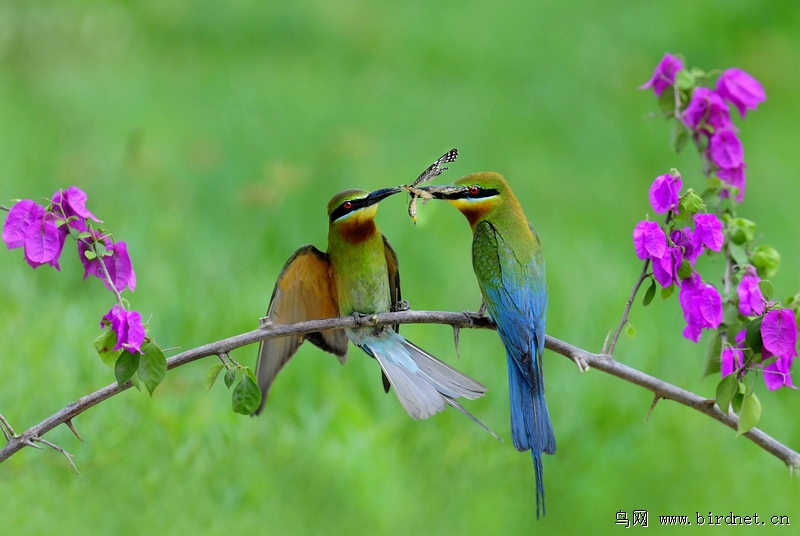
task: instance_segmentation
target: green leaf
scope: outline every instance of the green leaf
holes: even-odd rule
[[[704,378],[712,374],[720,372],[720,360],[722,344],[722,338],[719,331],[715,330],[707,344],[704,355],[704,359],[701,378]]]
[[[667,287],[662,288],[660,293],[661,295],[662,300],[664,300],[670,297],[673,293],[675,289],[675,287],[674,283]]]
[[[746,340],[748,347],[752,349],[756,353],[761,353],[763,346],[763,342],[760,330],[763,319],[763,315],[750,321],[746,327]]]
[[[728,248],[731,256],[736,264],[742,267],[749,264],[750,260],[748,255],[742,247],[735,244],[729,243]]]
[[[664,114],[668,114],[674,111],[675,107],[675,96],[673,87],[667,87],[662,93],[658,99],[658,104],[660,109]]]
[[[130,380],[132,384],[137,390],[137,391],[141,392],[141,381],[140,381],[138,373],[134,373],[131,377]]]
[[[89,260],[93,260],[97,258],[96,254],[92,251],[88,249],[84,251],[84,256]]]
[[[261,401],[261,395],[254,373],[247,367],[245,367],[245,372],[241,380],[234,389],[232,396],[233,411],[240,414],[249,415],[257,408]]]
[[[759,282],[759,287],[761,291],[762,295],[767,301],[771,301],[774,294],[774,289],[772,283],[768,280],[764,279]]]
[[[717,386],[716,391],[716,401],[717,405],[723,413],[727,414],[730,405],[733,398],[738,392],[738,382],[736,378],[736,374],[731,373],[724,377]]]
[[[684,91],[688,91],[694,87],[696,83],[695,75],[696,71],[689,71],[685,69],[682,69],[676,73],[675,78],[675,84],[677,88]]]
[[[106,247],[102,242],[96,241],[94,244],[94,249],[97,255],[97,256],[101,257],[110,254]]]
[[[636,331],[632,323],[628,322],[626,325],[625,330],[626,335],[631,339],[635,338]]]
[[[163,380],[167,371],[167,363],[166,358],[159,346],[151,340],[146,342],[142,347],[142,353],[138,369],[138,374],[151,396],[154,390]]]
[[[103,363],[111,368],[114,368],[118,358],[122,351],[123,350],[112,350],[117,343],[117,338],[115,333],[109,328],[106,328],[93,342],[94,347]]]
[[[751,258],[751,262],[756,268],[759,276],[763,279],[767,279],[774,276],[780,268],[781,256],[773,247],[766,245],[761,245],[754,250]]]
[[[678,276],[683,279],[690,277],[693,271],[691,264],[687,258],[683,258],[680,266],[678,269]]]
[[[747,432],[757,425],[760,419],[762,412],[762,405],[754,392],[744,397],[739,415],[739,419],[738,430],[736,435],[737,437]]]
[[[731,407],[734,413],[739,414],[741,409],[744,396],[742,393],[737,391],[734,395],[731,400]]]
[[[213,386],[218,376],[221,371],[225,366],[225,364],[220,362],[212,365],[207,369],[205,377],[205,381],[208,391]]]
[[[140,357],[140,353],[132,353],[124,349],[115,363],[115,376],[117,380],[118,386],[120,386],[130,379],[137,370],[139,365]]]
[[[685,146],[689,138],[689,133],[682,122],[675,120],[673,124],[670,136],[670,148],[678,154]]]
[[[651,283],[643,298],[643,306],[647,306],[651,303],[655,295],[656,289],[656,283],[654,279],[651,279]]]
[[[237,368],[230,368],[226,373],[224,377],[224,381],[227,388],[230,388],[236,380],[237,372]]]

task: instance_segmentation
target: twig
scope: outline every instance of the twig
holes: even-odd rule
[[[382,325],[421,323],[445,324],[460,328],[497,329],[491,318],[467,315],[463,313],[424,311],[403,311],[371,315],[360,319],[350,316],[302,322],[287,325],[273,324],[245,333],[185,351],[168,359],[168,368],[172,369],[192,362],[207,356],[218,355],[249,344],[277,337],[334,329],[355,328],[365,324]],[[591,353],[554,338],[546,336],[546,348],[571,359],[585,361],[594,368],[644,388],[661,398],[675,401],[700,412],[736,430],[738,421],[737,416],[724,413],[704,398],[617,362],[611,356]],[[18,436],[14,435],[0,452],[0,463],[26,446],[31,446],[46,433],[99,403],[129,388],[133,385],[129,381],[120,386],[114,383],[79,399]],[[758,429],[754,428],[743,435],[768,452],[780,459],[791,469],[800,469],[800,454],[789,448]]]
[[[634,300],[639,289],[644,281],[647,277],[650,263],[650,259],[646,259],[644,263],[642,271],[637,281],[633,287],[619,324],[609,344],[604,343],[602,353],[611,356],[621,333],[628,321],[628,317]]]

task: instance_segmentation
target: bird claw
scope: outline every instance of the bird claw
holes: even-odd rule
[[[359,326],[370,325],[374,325],[377,320],[377,314],[373,313],[369,314],[364,314],[356,311],[352,313],[352,315],[356,321]]]
[[[581,373],[587,372],[590,368],[588,361],[584,358],[580,356],[573,357],[573,360],[576,365]]]
[[[400,300],[392,305],[390,308],[390,312],[397,312],[406,311],[410,310],[410,303],[406,300]]]
[[[259,319],[259,329],[265,329],[270,327],[275,324],[274,323],[269,317],[263,317]]]

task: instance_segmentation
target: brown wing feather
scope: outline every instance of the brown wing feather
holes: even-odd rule
[[[285,264],[277,280],[271,299],[267,315],[275,324],[287,324],[302,321],[329,318],[338,316],[337,296],[328,255],[309,244],[298,249]],[[272,383],[279,372],[295,353],[305,338],[320,348],[336,355],[342,364],[346,361],[348,342],[346,335],[343,330],[328,330],[301,335],[277,338],[264,341],[260,344],[256,373],[262,396],[261,406],[253,413],[257,415],[263,410]]]

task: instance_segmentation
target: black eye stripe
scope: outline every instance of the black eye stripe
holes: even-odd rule
[[[447,198],[452,199],[478,199],[491,197],[497,195],[499,195],[499,191],[495,189],[486,189],[478,186],[478,191],[474,194],[470,192],[471,186],[466,189],[457,193],[447,196]]]
[[[330,217],[330,221],[332,222],[338,219],[347,214],[357,210],[367,205],[366,199],[353,199],[343,201],[337,208],[332,211]],[[344,205],[349,202],[351,204],[350,208],[346,208]]]

